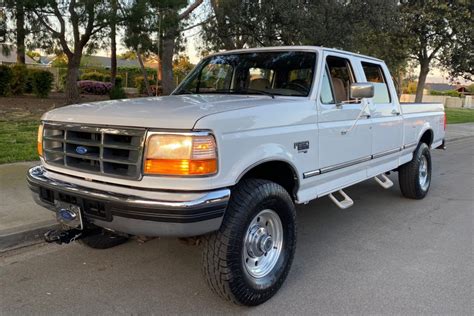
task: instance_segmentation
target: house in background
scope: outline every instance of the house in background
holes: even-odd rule
[[[444,83],[426,83],[425,85],[425,89],[429,91],[444,91],[455,90],[456,88],[456,86]]]
[[[8,47],[0,48],[0,64],[15,64],[17,61],[17,52],[15,47],[11,46]],[[29,64],[38,65],[36,64],[38,63],[28,56],[25,56],[25,62],[28,66]]]
[[[81,67],[99,67],[107,69],[111,68],[111,57],[99,56],[87,55],[82,57],[81,63]],[[123,59],[117,58],[117,67],[141,67],[136,59]]]

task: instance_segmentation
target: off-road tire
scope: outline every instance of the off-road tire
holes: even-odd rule
[[[295,206],[288,192],[281,186],[271,181],[256,179],[247,179],[242,181],[233,189],[230,202],[225,214],[222,225],[218,231],[205,236],[203,243],[202,267],[204,275],[211,289],[220,296],[225,299],[240,305],[255,306],[267,301],[280,289],[289,272],[295,251],[297,234]],[[273,269],[267,275],[256,281],[245,270],[243,257],[244,249],[244,239],[247,233],[251,222],[262,210],[273,209],[280,219],[283,229],[283,241],[280,254]]]
[[[431,159],[430,150],[429,146],[425,143],[420,143],[415,151],[413,155],[413,159],[409,162],[399,167],[399,183],[401,192],[403,196],[412,199],[423,199],[427,194],[429,190],[431,183],[431,178],[432,164]],[[420,183],[420,165],[424,156],[427,162],[427,180],[428,182],[426,187],[423,187]]]
[[[94,249],[106,249],[114,247],[122,244],[128,241],[129,237],[114,234],[101,229],[96,232],[98,233],[93,233],[82,238],[76,241],[81,244]]]

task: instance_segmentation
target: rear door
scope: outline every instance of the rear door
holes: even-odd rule
[[[354,100],[349,99],[350,83],[363,81],[359,73],[355,72],[353,56],[331,52],[325,52],[321,80],[321,88],[318,99],[319,151],[319,158],[321,173],[327,173],[353,166],[370,160],[372,151],[372,138],[371,121],[366,104],[366,99]],[[356,124],[356,119],[363,108],[367,109]]]

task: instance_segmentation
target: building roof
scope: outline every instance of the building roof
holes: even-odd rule
[[[0,64],[13,64],[17,62],[17,52],[15,47],[12,46],[8,47],[9,52],[6,55],[7,51],[1,48],[0,49]],[[25,63],[28,64],[38,64],[33,59],[26,55],[25,58]]]
[[[98,67],[111,68],[111,59],[110,57],[100,56],[93,56],[89,55],[87,56],[83,56],[82,58],[81,65],[85,67]],[[139,64],[137,60],[129,60],[121,59],[117,58],[117,66],[120,67],[139,67]]]
[[[426,89],[437,91],[441,91],[454,90],[456,87],[452,85],[443,83],[426,83],[425,86]]]

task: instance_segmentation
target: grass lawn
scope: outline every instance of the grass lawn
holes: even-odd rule
[[[39,120],[11,121],[0,121],[0,164],[21,161],[25,161],[38,160],[37,148],[36,144],[37,140],[37,133],[39,122]]]
[[[445,110],[447,117],[447,123],[449,124],[464,123],[474,122],[474,109],[454,108],[446,108]]]

